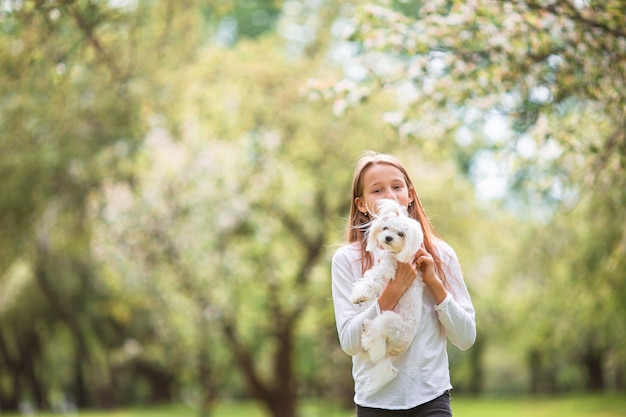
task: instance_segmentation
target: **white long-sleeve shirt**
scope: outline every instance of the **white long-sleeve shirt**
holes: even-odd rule
[[[434,399],[453,387],[450,382],[448,358],[446,348],[446,338],[464,351],[473,345],[476,335],[475,312],[463,278],[457,256],[451,247],[442,241],[437,243],[437,252],[443,262],[447,283],[448,295],[438,306],[427,287],[423,292],[423,304],[422,317],[416,337],[406,352],[392,361],[398,370],[397,377],[374,394],[368,395],[363,392],[364,377],[363,372],[371,363],[361,355],[356,355],[362,351],[361,338],[364,320],[374,318],[381,313],[377,300],[368,305],[356,305],[349,301],[354,282],[362,276],[359,244],[355,243],[344,246],[335,253],[332,259],[332,293],[336,322],[341,348],[348,354],[352,356],[353,366],[352,372],[355,383],[354,403],[366,407],[389,409],[409,409]],[[374,262],[377,262],[381,252],[377,249],[374,253]]]

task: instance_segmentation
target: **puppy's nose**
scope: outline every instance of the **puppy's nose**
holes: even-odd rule
[[[385,238],[386,242],[391,242],[393,239],[393,237],[391,236],[386,236]]]

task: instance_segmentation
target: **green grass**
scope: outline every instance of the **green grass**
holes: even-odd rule
[[[587,395],[560,397],[529,398],[457,398],[453,396],[452,406],[455,417],[478,417],[489,416],[512,417],[626,417],[626,395],[611,394],[591,396]]]
[[[626,395],[611,394],[592,396],[588,395],[559,397],[531,398],[468,398],[453,395],[452,402],[454,417],[489,417],[493,416],[502,417],[626,417]],[[180,405],[169,405],[153,408],[149,407],[135,408],[113,411],[80,411],[76,416],[83,417],[198,417],[199,413],[191,408]],[[213,411],[212,417],[270,417],[263,408],[254,402],[220,402]],[[347,410],[328,403],[318,402],[304,404],[300,412],[301,417],[354,417],[354,410]],[[44,413],[35,415],[41,417],[58,417],[59,415]],[[20,417],[20,414],[0,414],[3,417]]]

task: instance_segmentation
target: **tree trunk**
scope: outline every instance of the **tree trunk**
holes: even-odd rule
[[[200,417],[210,417],[213,413],[214,405],[218,395],[217,379],[211,361],[207,347],[211,345],[209,340],[210,331],[209,324],[203,313],[200,317],[201,328],[200,326],[202,343],[197,347],[198,351],[198,377],[202,392],[202,396],[201,400],[199,413]]]
[[[268,402],[273,417],[295,417],[296,413],[297,399],[297,384],[292,365],[293,357],[293,331],[291,323],[286,321],[276,335],[278,347],[275,353],[275,370],[276,372],[273,392]]]
[[[75,345],[76,349],[73,360],[74,362],[74,370],[73,380],[74,378],[72,397],[76,404],[80,408],[85,408],[91,406],[91,402],[89,400],[88,389],[87,391],[83,375],[83,360],[85,360],[83,353],[84,348],[81,340],[75,340]]]
[[[274,355],[274,376],[272,381],[268,382],[261,379],[254,364],[254,358],[250,350],[240,343],[234,331],[233,323],[226,321],[222,322],[224,334],[233,352],[235,361],[245,379],[250,393],[267,408],[272,417],[295,417],[297,406],[297,394],[296,379],[293,371],[292,362],[294,353],[292,348],[293,328],[294,321],[276,317],[276,324],[279,328],[275,334],[278,345]]]
[[[582,358],[582,364],[585,370],[586,376],[586,388],[591,391],[602,391],[605,389],[604,370],[603,364],[604,356],[602,350],[589,346],[587,351]]]
[[[37,374],[35,366],[41,359],[41,351],[38,336],[32,330],[25,334],[20,347],[20,369],[24,379],[27,383],[32,400],[35,406],[40,410],[49,408],[46,399],[44,385]]]
[[[76,403],[79,407],[84,408],[89,407],[94,405],[91,401],[85,382],[83,372],[83,368],[89,361],[88,351],[85,336],[77,319],[79,312],[71,311],[72,306],[68,305],[66,301],[63,297],[56,293],[54,287],[51,283],[47,263],[48,257],[50,256],[48,247],[44,240],[38,243],[37,248],[37,258],[35,264],[35,271],[34,276],[40,290],[56,315],[67,327],[74,341],[75,350],[74,355],[74,392]]]
[[[542,367],[541,360],[541,355],[539,351],[535,349],[529,352],[527,357],[527,361],[529,369],[530,379],[530,387],[529,385],[530,394],[535,395],[540,394],[541,378],[541,371]]]
[[[559,391],[559,388],[555,376],[556,372],[556,368],[550,364],[550,360],[546,360],[546,354],[538,349],[533,349],[528,354],[528,363],[530,375],[530,394],[535,395],[546,393],[555,393]]]
[[[296,399],[286,395],[284,397],[279,394],[272,396],[272,399],[267,399],[266,403],[272,416],[273,417],[296,417]]]
[[[484,389],[484,366],[483,362],[484,344],[484,337],[478,337],[474,345],[470,351],[470,358],[471,380],[469,388],[469,392],[473,395],[478,395],[482,393]]]
[[[0,404],[2,404],[4,411],[18,410],[19,400],[21,394],[20,375],[19,366],[16,361],[11,355],[8,348],[4,342],[4,338],[0,338],[0,353],[4,364],[4,368],[0,367],[0,371],[4,373],[6,368],[8,370],[7,374],[9,377],[10,382],[9,386],[13,389],[6,395],[0,391]]]

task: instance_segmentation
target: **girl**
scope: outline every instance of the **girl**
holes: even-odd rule
[[[350,215],[347,231],[347,243],[334,254],[332,261],[332,293],[337,327],[341,348],[353,358],[353,371],[357,417],[410,416],[451,416],[449,391],[451,387],[446,348],[446,338],[464,351],[473,345],[476,335],[475,312],[461,273],[459,262],[453,249],[440,238],[427,218],[406,170],[397,159],[389,155],[367,152],[358,161],[353,179]],[[424,231],[424,242],[411,263],[399,263],[395,279],[389,282],[374,302],[368,305],[356,305],[349,301],[353,285],[377,260],[381,249],[366,253],[364,235],[378,199],[394,199],[407,208],[409,215],[420,222]],[[408,350],[393,361],[399,375],[373,395],[364,391],[363,371],[372,365],[365,355],[357,355],[362,352],[361,339],[364,320],[374,318],[386,310],[393,310],[401,296],[417,277],[419,267],[424,283],[422,317],[416,337]]]

